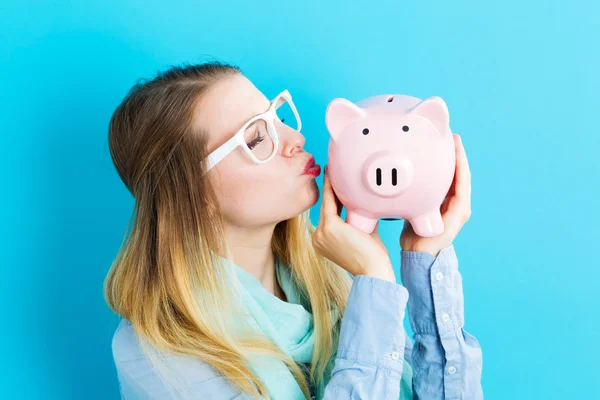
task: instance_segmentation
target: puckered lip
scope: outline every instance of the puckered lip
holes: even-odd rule
[[[307,171],[315,165],[315,161],[314,156],[310,156],[306,163],[304,167],[303,174],[307,173]]]

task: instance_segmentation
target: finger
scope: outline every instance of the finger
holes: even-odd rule
[[[440,207],[440,212],[443,216],[445,214],[448,208],[449,200],[450,202],[450,197],[446,198],[446,200],[445,198]]]
[[[324,221],[325,210],[326,204],[325,196],[327,183],[327,166],[324,167],[323,182],[322,191],[321,195],[321,199],[320,214],[319,221]]]
[[[455,238],[459,233],[462,226],[459,220],[451,213],[447,213],[443,219],[444,225],[444,229],[443,236],[448,237]]]
[[[468,199],[470,198],[471,190],[471,183],[470,172],[466,155],[460,136],[456,135],[455,139],[458,145],[457,148],[457,163],[455,177],[455,188],[454,186],[455,193],[458,197]]]
[[[335,189],[334,191],[332,186],[332,191],[336,202],[337,214],[339,216],[341,216],[342,208],[343,210],[343,205],[335,193]]]
[[[451,197],[454,196],[455,192],[456,174],[456,167],[452,182],[448,191],[445,197],[446,199]]]
[[[328,175],[327,171],[325,171],[324,176],[323,192],[320,218],[326,218],[331,215],[336,214],[337,216],[337,210],[338,208],[335,197]]]
[[[409,220],[405,219],[403,219],[403,227],[402,232],[411,233],[413,230],[412,226]]]
[[[332,193],[335,200],[336,208],[336,212],[339,218],[340,216],[341,218],[341,214],[343,207],[343,205],[337,196],[335,190],[331,184],[331,180],[329,175],[328,172],[328,167],[326,164],[325,169],[326,173],[327,171],[327,179]]]
[[[459,156],[460,158],[460,144],[458,140],[459,136],[458,134],[454,133],[453,136],[454,145],[455,149],[455,168],[452,182],[445,197],[445,199],[452,198],[455,194],[456,176],[458,172],[458,168],[457,165],[460,161]]]
[[[454,155],[455,161],[454,170],[454,174],[452,177],[452,183],[450,183],[450,187],[448,188],[448,192],[444,198],[444,200],[448,199],[456,194],[456,176],[458,172],[458,166],[457,166],[460,161],[459,156],[460,158],[460,144],[457,139],[458,139],[458,134],[455,133],[451,135],[454,142]]]

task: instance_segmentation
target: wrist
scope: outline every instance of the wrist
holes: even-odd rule
[[[378,264],[366,269],[365,270],[364,275],[384,280],[395,283],[397,283],[395,273],[392,266],[390,261],[390,263]]]
[[[426,252],[432,254],[436,258],[442,250],[447,247],[453,243],[449,243],[441,243],[426,245],[419,245],[419,244],[407,246],[402,248],[403,251],[422,252]]]
[[[370,273],[365,275],[368,276],[379,279],[387,281],[393,283],[397,283],[395,275],[393,271],[390,273],[385,274]]]
[[[437,257],[441,249],[433,248],[426,248],[412,247],[408,247],[410,248],[403,249],[403,251],[418,252],[425,253],[423,252],[433,255],[433,257]]]

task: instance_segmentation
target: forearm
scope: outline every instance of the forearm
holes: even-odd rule
[[[436,257],[428,252],[402,251],[401,277],[403,284],[409,291],[408,309],[410,323],[415,335],[412,361],[414,390],[417,398],[424,399],[483,399],[481,384],[482,360],[481,348],[476,338],[464,330],[464,301],[462,287],[462,278],[458,269],[458,261],[452,245],[441,250]]]
[[[407,289],[398,283],[358,274],[354,280],[342,322],[338,348],[331,380],[325,388],[324,400],[367,399],[398,400],[400,393],[400,384],[404,366],[404,358],[405,334],[403,322],[408,295]]]

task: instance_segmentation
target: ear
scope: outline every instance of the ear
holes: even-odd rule
[[[346,99],[342,98],[336,98],[329,103],[326,112],[326,125],[330,135],[334,141],[338,139],[341,132],[344,127],[351,122],[357,119],[366,117],[366,114],[365,110]]]
[[[435,125],[440,134],[444,135],[450,132],[449,125],[449,112],[446,103],[440,97],[432,96],[421,101],[409,110],[409,114],[417,115],[427,119]]]

